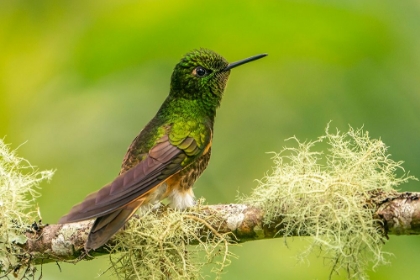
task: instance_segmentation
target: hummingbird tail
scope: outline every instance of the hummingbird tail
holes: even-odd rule
[[[94,223],[90,231],[85,247],[86,251],[94,250],[100,247],[106,243],[119,229],[121,229],[128,220],[136,211],[142,204],[144,200],[141,199],[133,201],[125,206],[111,213],[97,218]]]

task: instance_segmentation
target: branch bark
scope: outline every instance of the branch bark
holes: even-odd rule
[[[81,257],[86,256],[83,248],[91,226],[93,221],[86,221],[77,223],[63,225],[59,224],[47,225],[27,234],[28,240],[22,247],[30,255],[31,260],[38,264],[57,261],[78,261]],[[207,216],[214,215],[223,219],[214,219],[214,222],[208,221],[220,234],[232,232],[239,242],[243,242],[262,239],[282,237],[277,233],[279,229],[273,225],[281,222],[283,217],[279,216],[277,222],[271,225],[264,224],[264,214],[261,209],[241,204],[229,204],[227,205],[212,205],[203,207],[203,214]],[[406,192],[404,193],[394,193],[383,196],[379,202],[377,198],[373,200],[377,208],[374,218],[379,219],[385,235],[415,235],[420,234],[420,193]],[[105,246],[93,252],[89,252],[89,256],[96,256],[108,253]],[[113,238],[108,242],[112,244]]]

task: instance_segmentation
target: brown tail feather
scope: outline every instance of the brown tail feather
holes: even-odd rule
[[[90,231],[85,247],[86,251],[94,250],[100,247],[106,243],[120,228],[122,228],[127,221],[136,211],[140,207],[144,200],[135,200],[122,208],[104,216],[98,217],[95,221]]]

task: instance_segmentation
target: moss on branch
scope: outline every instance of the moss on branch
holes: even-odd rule
[[[40,182],[51,177],[52,171],[38,172],[26,161],[15,156],[4,143],[0,141],[0,245],[0,265],[3,276],[14,272],[20,278],[34,274],[34,265],[54,261],[77,261],[106,254],[110,257],[112,272],[122,279],[158,279],[168,277],[172,279],[198,279],[206,277],[202,271],[203,266],[211,265],[215,273],[213,278],[218,278],[231,261],[230,244],[267,238],[298,236],[309,236],[312,241],[301,257],[317,249],[325,259],[330,261],[332,274],[344,270],[349,279],[366,279],[365,270],[387,262],[382,246],[390,234],[420,234],[420,193],[398,193],[394,188],[414,178],[405,172],[400,161],[392,161],[382,140],[370,139],[367,131],[350,129],[346,132],[329,133],[328,126],[325,134],[315,141],[302,143],[295,137],[291,138],[295,144],[274,155],[274,166],[272,172],[259,181],[259,185],[250,195],[240,198],[240,204],[218,205],[203,205],[203,201],[198,201],[197,205],[185,211],[179,211],[163,207],[142,213],[130,220],[124,231],[119,232],[104,246],[86,256],[83,248],[92,222],[44,226],[34,222],[40,219],[33,200],[39,195],[36,191]],[[320,143],[329,145],[326,150],[319,150]]]

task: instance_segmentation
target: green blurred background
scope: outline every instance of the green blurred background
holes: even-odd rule
[[[233,70],[222,106],[218,112],[215,130],[213,154],[210,166],[196,185],[196,197],[205,197],[210,204],[234,202],[238,192],[248,193],[271,166],[269,151],[279,151],[285,144],[284,139],[294,135],[303,140],[313,139],[322,134],[327,123],[342,130],[363,125],[372,137],[380,137],[388,146],[394,160],[405,160],[405,168],[420,177],[420,155],[418,114],[420,110],[420,5],[418,0],[330,1],[195,1],[6,1],[0,1],[0,136],[14,148],[25,142],[18,153],[42,169],[58,169],[52,182],[42,186],[42,196],[39,200],[44,223],[54,223],[76,203],[115,177],[127,147],[135,136],[154,114],[168,93],[171,71],[183,54],[195,48],[204,47],[217,51],[231,62],[262,52],[270,53],[267,58]],[[329,271],[323,260],[312,256],[310,263],[298,264],[294,256],[308,243],[306,239],[293,238],[287,248],[281,239],[251,242],[232,248],[238,257],[226,271],[223,279],[327,279]],[[383,248],[394,254],[389,265],[368,273],[373,279],[418,279],[420,242],[418,236],[404,237],[393,236]],[[74,265],[60,263],[61,270],[54,264],[43,265],[43,279],[92,279],[107,267],[107,257]],[[403,190],[420,191],[416,182],[402,186]],[[107,274],[101,279],[114,279],[113,275]],[[333,279],[345,279],[344,273]]]

